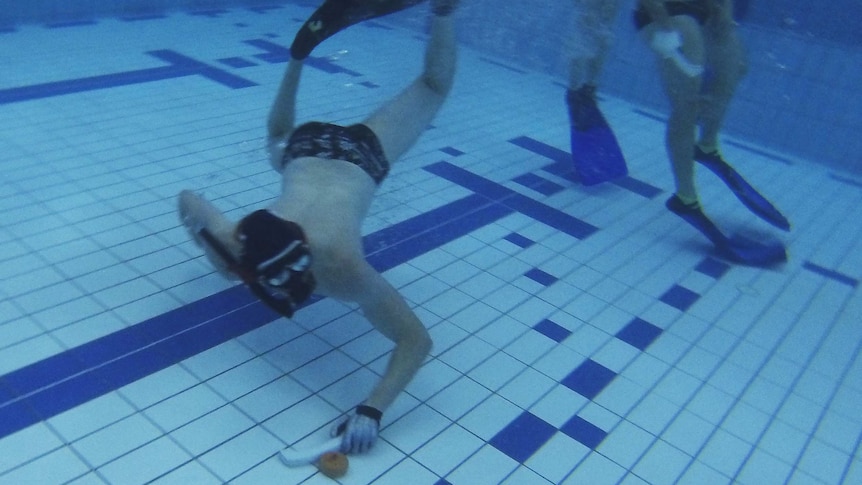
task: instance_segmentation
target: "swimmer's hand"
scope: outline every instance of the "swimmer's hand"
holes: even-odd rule
[[[659,55],[663,58],[670,60],[685,74],[690,77],[694,77],[703,73],[703,66],[691,62],[685,57],[680,49],[682,45],[682,38],[678,31],[672,30],[659,30],[654,33],[649,46]]]
[[[368,451],[373,447],[377,440],[382,412],[370,406],[360,405],[356,409],[353,415],[347,417],[340,423],[332,428],[331,433],[332,437],[339,436],[342,438],[340,449],[342,453],[359,454],[364,453]]]
[[[188,190],[183,190],[179,195],[178,206],[179,216],[181,221],[192,237],[199,246],[202,246],[198,233],[207,226],[203,208],[207,202],[200,195]]]
[[[201,195],[188,190],[184,190],[179,194],[178,207],[179,217],[182,223],[197,246],[202,247],[207,258],[211,262],[218,273],[230,280],[235,280],[239,278],[229,270],[229,264],[225,261],[206,243],[201,235],[201,230],[206,229],[213,234],[224,237],[224,234],[232,234],[232,225],[216,207]]]

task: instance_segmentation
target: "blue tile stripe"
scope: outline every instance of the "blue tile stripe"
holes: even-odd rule
[[[85,20],[76,20],[53,22],[45,25],[46,28],[51,29],[55,29],[72,27],[94,25],[98,23],[92,19],[87,19]]]
[[[502,238],[522,248],[527,248],[535,244],[536,242],[520,234],[514,232]]]
[[[250,67],[258,65],[257,64],[241,57],[229,57],[227,58],[218,59],[218,62],[233,68],[245,68]]]
[[[557,162],[572,166],[571,154],[564,150],[562,150],[529,137],[521,136],[509,140],[510,143],[548,159]]]
[[[533,329],[558,343],[559,343],[569,337],[572,333],[571,331],[548,319],[545,319],[534,326]]]
[[[512,181],[547,196],[555,194],[566,189],[560,185],[531,173],[527,173],[527,174],[517,177]]]
[[[710,257],[707,257],[696,266],[695,270],[701,273],[716,279],[721,278],[730,269],[730,265],[726,263]]]
[[[862,180],[858,180],[841,175],[834,173],[830,173],[830,177],[835,180],[848,185],[858,188],[862,188]]]
[[[552,164],[542,167],[542,170],[575,183],[580,183],[569,152],[557,148],[525,136],[520,136],[508,141],[513,144],[548,159],[553,160]],[[629,176],[609,182],[619,187],[646,198],[652,199],[662,193],[661,189]]]
[[[448,147],[441,148],[440,150],[445,153],[454,157],[456,157],[464,154],[465,152],[462,151],[450,146],[446,146]]]
[[[625,342],[642,351],[644,351],[659,337],[662,332],[660,328],[640,318],[636,318],[627,325],[616,334],[617,338]]]
[[[163,19],[168,17],[162,13],[147,13],[145,14],[129,15],[120,17],[119,16],[120,20],[127,22],[134,22],[154,20]]]
[[[228,13],[228,10],[220,9],[207,9],[203,10],[194,10],[189,12],[189,15],[196,16],[200,16],[212,18],[217,18],[223,15]]]
[[[555,427],[529,412],[525,411],[490,439],[489,444],[519,463],[523,463],[548,441],[557,431]]]
[[[616,377],[616,373],[611,370],[592,360],[588,359],[579,366],[561,381],[563,385],[589,399],[593,399]]]
[[[586,222],[569,215],[563,212],[522,195],[494,182],[469,172],[446,162],[439,162],[425,167],[426,170],[514,210],[579,239],[583,239],[596,232],[598,228]]]
[[[0,90],[0,105],[97,90],[198,75],[234,89],[256,86],[256,83],[234,75],[170,50],[157,50],[146,53],[152,56],[167,62],[166,66],[74,79],[45,83]]]
[[[738,142],[731,140],[727,140],[725,143],[729,145],[735,146],[743,149],[751,153],[754,153],[774,161],[790,166],[794,164],[794,162],[788,158],[782,157],[758,148],[744,143]]]
[[[858,287],[859,283],[858,279],[834,270],[829,269],[811,262],[807,261],[803,264],[803,268],[832,280],[854,288]]]
[[[660,297],[660,301],[665,303],[684,312],[686,311],[699,299],[700,295],[688,289],[678,285],[674,285]]]
[[[289,49],[281,45],[262,39],[254,39],[245,41],[246,44],[256,47],[264,51],[262,54],[255,54],[254,57],[271,64],[284,63],[290,59],[290,53]],[[309,56],[305,61],[304,65],[329,73],[343,73],[355,77],[361,76],[361,73],[342,67],[324,57]]]
[[[280,317],[257,300],[241,285],[227,290],[17,370],[0,377],[0,438],[95,398],[275,320]],[[476,194],[364,237],[369,262],[379,271],[384,271],[501,218],[513,211]]]
[[[626,176],[612,181],[611,183],[643,197],[649,199],[653,199],[665,192],[661,189],[652,185],[634,178],[630,176]]]
[[[543,271],[537,268],[533,268],[525,273],[524,276],[544,286],[549,286],[554,283],[558,280],[558,278]]]
[[[88,401],[275,320],[280,317],[258,301],[241,285],[227,290],[17,370],[0,377],[0,438]],[[385,271],[512,213],[520,206],[546,220],[555,210],[540,204],[532,205],[522,196],[492,182],[444,163],[435,167],[446,174],[448,180],[468,187],[477,187],[483,192],[471,195],[366,236],[363,243],[369,262],[379,271]],[[554,225],[582,235],[587,234],[580,221],[558,213],[561,224]]]
[[[568,421],[561,427],[560,431],[592,450],[596,449],[600,443],[604,440],[608,433],[600,428],[576,415]]]

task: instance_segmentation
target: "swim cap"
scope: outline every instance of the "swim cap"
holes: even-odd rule
[[[238,261],[205,228],[200,231],[201,236],[228,262],[230,270],[238,275],[254,294],[266,304],[278,312],[288,317],[292,317],[298,305],[310,297],[315,287],[316,282],[310,269],[312,258],[304,233],[298,224],[280,218],[265,210],[257,210],[241,220],[237,229],[237,237],[242,246],[242,251]]]

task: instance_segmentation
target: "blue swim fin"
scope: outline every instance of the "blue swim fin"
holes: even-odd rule
[[[593,185],[627,176],[628,172],[624,157],[612,130],[597,105],[595,93],[597,87],[587,84],[576,90],[567,89],[566,98],[571,124],[571,152],[575,169],[580,181],[587,186]]]
[[[696,145],[694,159],[721,178],[742,203],[757,216],[774,226],[786,231],[790,231],[790,223],[772,204],[755,189],[728,163],[723,159],[717,150],[709,153],[706,152]]]
[[[290,49],[292,57],[302,60],[308,57],[314,48],[328,38],[352,25],[399,11],[423,2],[425,0],[326,0],[307,20],[296,35]]]
[[[709,239],[713,244],[719,256],[730,261],[746,265],[763,267],[770,266],[787,261],[786,247],[777,242],[765,244],[738,236],[730,238],[724,235],[704,213],[698,203],[686,205],[674,194],[666,203],[666,207],[672,212],[679,216]]]

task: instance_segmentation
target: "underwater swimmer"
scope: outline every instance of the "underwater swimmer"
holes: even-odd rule
[[[457,2],[453,0],[431,0],[431,31],[425,54],[424,70],[414,82],[360,124],[345,127],[315,121],[294,128],[295,102],[304,58],[311,52],[303,27],[293,45],[299,46],[288,64],[268,118],[268,135],[273,165],[282,177],[282,193],[268,208],[255,211],[234,223],[202,196],[186,190],[179,195],[180,219],[222,275],[243,280],[261,300],[289,318],[312,292],[357,304],[374,328],[396,344],[383,376],[364,399],[337,429],[343,453],[364,453],[375,444],[382,415],[411,380],[430,351],[431,341],[428,332],[401,295],[364,258],[361,241],[361,224],[368,211],[376,189],[389,172],[389,164],[406,152],[426,129],[446,99],[452,85],[455,71],[456,47],[452,14]],[[354,2],[346,0],[328,0],[311,16],[327,24],[345,26],[369,16],[359,6],[374,4],[373,13],[397,10],[418,2]]]
[[[732,0],[693,0],[683,1],[639,0],[633,21],[646,42],[656,52],[663,88],[670,102],[671,112],[667,123],[665,140],[677,191],[666,203],[668,209],[682,218],[706,236],[722,256],[743,264],[766,265],[786,260],[786,250],[779,244],[741,243],[724,235],[702,210],[695,181],[695,161],[705,166],[721,178],[746,207],[763,220],[783,230],[790,230],[790,223],[772,204],[748,183],[721,155],[718,145],[718,136],[729,104],[746,69],[744,49],[736,34]]]

